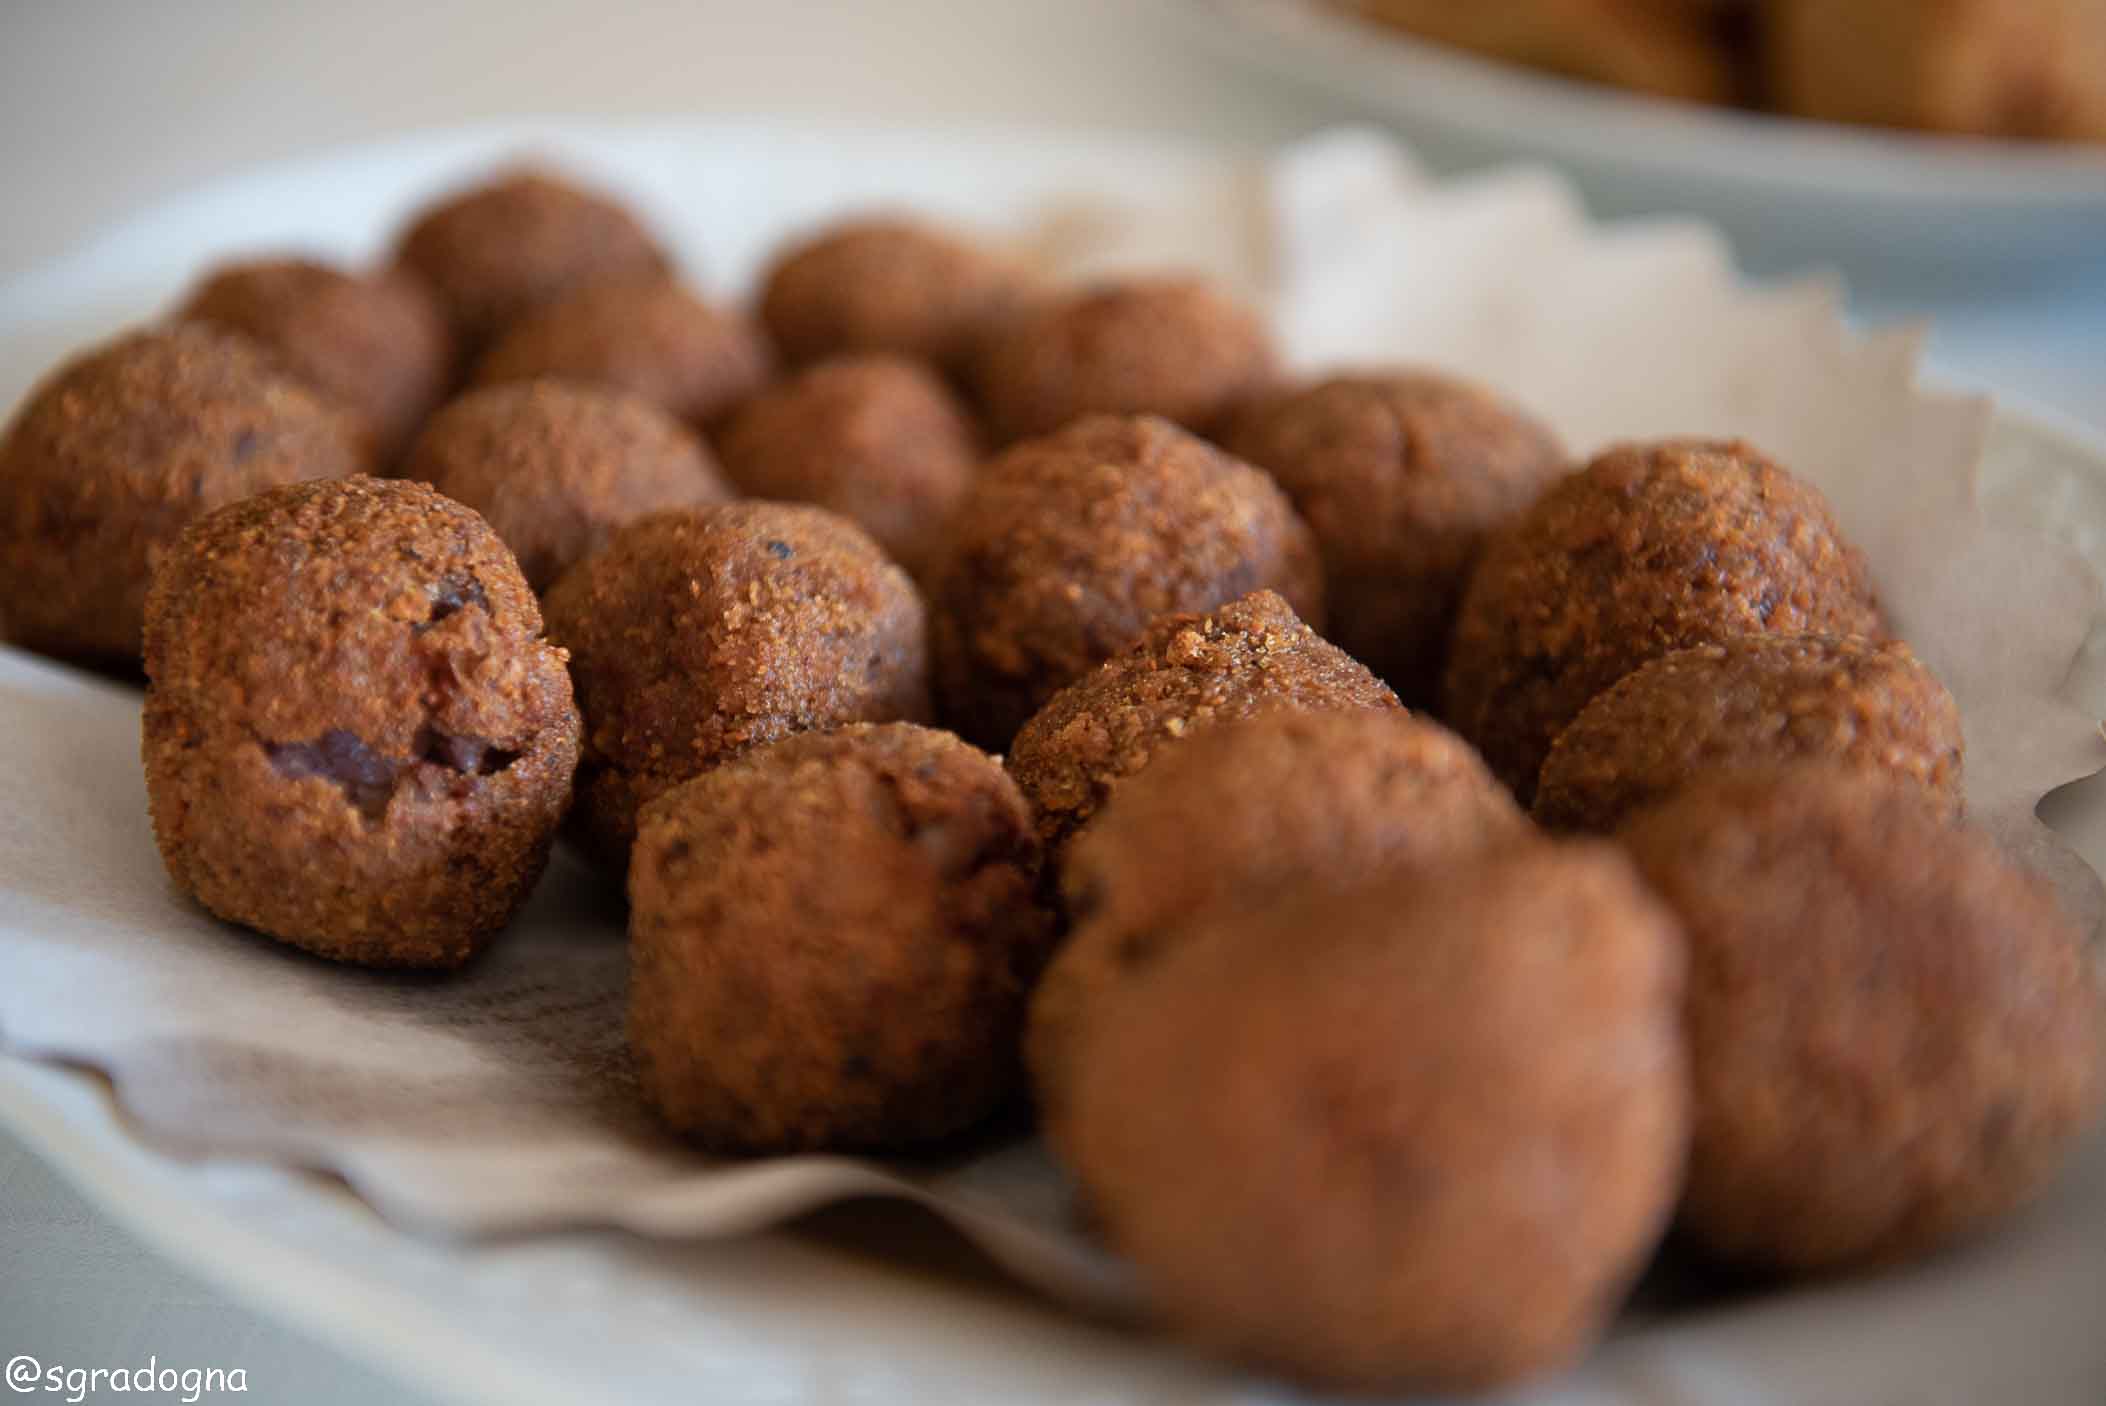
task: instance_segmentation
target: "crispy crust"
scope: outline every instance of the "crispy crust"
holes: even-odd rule
[[[561,652],[543,640],[537,604],[503,545],[476,514],[419,485],[360,477],[280,488],[220,509],[191,525],[157,568],[148,605],[143,753],[156,838],[173,880],[215,913],[331,959],[375,965],[449,967],[464,961],[509,919],[537,879],[570,794],[580,729]]]
[[[924,720],[928,717],[926,619],[913,584],[858,527],[831,513],[803,505],[737,502],[645,516],[616,531],[607,548],[568,571],[545,596],[551,637],[566,647],[586,723],[580,818],[587,847],[614,873],[626,872],[637,804],[742,751],[795,733],[862,721]]]
[[[130,334],[88,352],[59,368],[32,393],[0,441],[0,590],[8,638],[19,645],[68,658],[107,663],[137,662],[151,565],[191,520],[215,507],[280,484],[350,474],[372,467],[368,443],[348,415],[298,382],[249,339],[196,323]]]
[[[1270,478],[1165,421],[1151,417],[1099,416],[1014,447],[986,465],[955,513],[932,588],[933,648],[938,692],[948,722],[980,745],[999,749],[1052,694],[1130,645],[1161,614],[1207,610],[1259,588],[1276,590],[1317,629],[1323,620],[1321,571],[1312,535]]]
[[[1641,666],[1595,698],[1559,736],[1541,771],[1533,812],[1538,822],[1556,829],[1610,833],[1629,815],[1719,771],[1816,759],[1883,771],[1916,782],[1942,813],[1956,817],[1963,808],[1963,737],[1957,705],[1944,687],[1902,642],[1819,635],[1752,635],[1672,653]]]
[[[1672,651],[1755,633],[1885,634],[1862,554],[1842,538],[1823,495],[1743,442],[1689,440],[1618,446],[1553,487],[1519,521],[1490,540],[1465,592],[1452,643],[1443,693],[1445,720],[1480,748],[1494,772],[1525,802],[1532,800],[1539,770],[1557,735],[1594,696],[1640,665]]]
[[[1272,591],[1258,591],[1205,613],[1160,616],[1132,646],[1052,697],[1016,734],[1007,765],[1030,800],[1049,856],[1057,857],[1070,837],[1097,813],[1123,780],[1141,771],[1156,755],[1206,728],[1272,711],[1397,709],[1396,696],[1361,665],[1317,635]]]
[[[402,467],[404,477],[426,482],[482,513],[517,556],[531,587],[545,591],[568,567],[605,546],[618,527],[654,511],[727,502],[733,494],[701,439],[644,398],[555,380],[493,386],[470,392],[447,405],[430,423]]]
[[[1208,934],[1208,917],[1248,910],[1298,886],[1343,890],[1407,868],[1436,877],[1449,864],[1528,835],[1532,827],[1468,745],[1436,724],[1389,708],[1332,712],[1288,710],[1212,725],[1165,749],[1129,778],[1068,848],[1060,872],[1064,906],[1076,924],[1034,994],[1026,1053],[1041,1108],[1054,1109],[1081,1026],[1109,995],[1181,942]]]
[[[1272,474],[1312,528],[1324,557],[1330,638],[1387,680],[1411,706],[1436,704],[1448,638],[1466,579],[1487,534],[1513,520],[1568,469],[1563,450],[1547,429],[1481,387],[1424,372],[1399,372],[1338,377],[1262,397],[1234,417],[1224,442],[1230,451]]]
[[[631,869],[631,1038],[643,1093],[670,1125],[721,1152],[910,1148],[951,1137],[979,1123],[1015,1093],[1024,998],[1043,958],[1051,921],[1035,901],[1040,857],[1023,801],[996,761],[948,734],[900,723],[802,735],[762,748],[678,787],[645,809]]]

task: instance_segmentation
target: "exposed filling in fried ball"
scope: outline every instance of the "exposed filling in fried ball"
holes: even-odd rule
[[[380,966],[450,967],[466,960],[511,916],[538,878],[571,793],[580,728],[561,654],[541,637],[541,614],[511,555],[479,516],[421,485],[359,477],[281,487],[219,509],[191,524],[158,565],[148,603],[143,753],[156,839],[172,878],[214,913],[328,958]]]

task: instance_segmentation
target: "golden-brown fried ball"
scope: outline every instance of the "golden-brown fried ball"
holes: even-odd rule
[[[1100,416],[1014,447],[984,466],[952,519],[947,544],[931,588],[933,654],[938,694],[947,722],[981,745],[998,750],[1048,697],[1135,641],[1158,615],[1207,610],[1260,588],[1276,590],[1316,629],[1323,625],[1321,569],[1311,533],[1269,477],[1159,418]]]
[[[526,169],[501,175],[484,184],[456,192],[423,210],[404,231],[394,252],[397,262],[423,279],[443,307],[466,353],[474,356],[512,321],[533,308],[597,280],[661,274],[669,267],[668,257],[636,217],[611,198],[550,173]]]
[[[476,514],[421,485],[360,477],[276,488],[198,518],[163,555],[147,604],[143,754],[156,839],[172,879],[213,912],[325,957],[368,965],[450,967],[465,961],[512,915],[537,880],[568,801],[579,748],[579,723],[561,653],[541,638],[541,615],[509,552]]]
[[[1023,802],[997,761],[947,733],[897,723],[801,735],[763,747],[671,790],[644,809],[632,864],[630,1031],[643,1093],[669,1124],[715,1150],[735,1153],[908,1148],[964,1133],[1007,1101],[1019,1086],[1018,1041],[1026,994],[1043,961],[1051,918],[1035,901],[1040,856]]]
[[[1274,379],[1277,355],[1262,320],[1198,278],[1157,276],[1106,283],[1039,303],[1009,319],[989,335],[973,363],[973,385],[999,444],[1049,434],[1091,414],[1158,415],[1202,434],[1214,432],[1228,414]]]
[[[1743,773],[1694,786],[1628,825],[1623,835],[1650,882],[1683,919],[1690,942],[1689,1032],[1695,1093],[1693,1153],[1682,1220],[1692,1239],[1722,1259],[1765,1269],[1811,1272],[1907,1258],[1973,1230],[2032,1198],[2052,1176],[2099,1107],[2105,1054],[2098,980],[2081,937],[2041,884],[2007,864],[1983,835],[1949,825],[1917,786],[1865,772],[1808,764],[1769,773]]]
[[[817,503],[855,520],[916,578],[925,579],[939,548],[949,516],[972,483],[979,460],[979,433],[970,413],[945,382],[924,363],[886,354],[861,354],[822,361],[754,397],[737,414],[717,442],[727,472],[748,496]]]
[[[1071,1047],[1095,1006],[1182,940],[1208,933],[1210,916],[1248,911],[1293,888],[1347,889],[1393,872],[1418,871],[1435,881],[1451,863],[1525,839],[1532,827],[1468,745],[1440,726],[1393,709],[1306,711],[1297,708],[1211,725],[1155,754],[1143,770],[1121,781],[1114,796],[1069,845],[1059,874],[1065,909],[1075,925],[1034,994],[1026,1048],[1040,1106],[1057,1106]]]
[[[699,429],[713,425],[763,384],[772,368],[772,353],[743,314],[704,302],[673,279],[632,277],[597,281],[525,313],[507,327],[476,368],[476,383],[490,385],[549,377],[602,386],[637,395]]]
[[[570,665],[586,727],[576,820],[585,847],[612,873],[626,873],[638,809],[656,795],[747,749],[797,733],[857,722],[920,721],[929,716],[925,611],[911,581],[858,527],[830,512],[809,506],[749,501],[648,515],[618,530],[605,547],[560,577],[544,598],[551,637],[570,651]]]
[[[1202,1345],[1326,1388],[1444,1394],[1502,1386],[1571,1364],[1598,1339],[1667,1223],[1679,1182],[1689,1125],[1686,1054],[1679,1026],[1682,956],[1674,922],[1611,846],[1530,844],[1518,852],[1460,864],[1436,884],[1415,877],[1222,918],[1206,940],[1183,942],[1108,1003],[1078,1046],[1071,1100],[1049,1131],[1114,1246],[1128,1256],[1169,1324]]]
[[[1398,708],[1394,693],[1360,664],[1320,637],[1273,591],[1258,591],[1202,613],[1159,616],[1133,645],[1053,696],[1016,734],[1006,760],[1033,809],[1049,858],[1057,858],[1071,835],[1094,816],[1125,779],[1139,773],[1155,756],[1207,728],[1277,710],[1312,712]]]
[[[1035,293],[1039,278],[1023,263],[920,220],[868,215],[835,223],[783,250],[765,275],[759,314],[786,360],[795,366],[846,353],[881,352],[923,359],[955,375],[962,370],[983,336]]]
[[[1553,487],[1518,521],[1491,539],[1467,587],[1452,640],[1444,691],[1444,719],[1481,749],[1493,771],[1527,803],[1555,737],[1592,698],[1639,665],[1675,650],[1761,632],[1882,635],[1882,621],[1863,556],[1843,538],[1821,493],[1741,441],[1672,440],[1614,447]]]
[[[1949,692],[1902,641],[1878,643],[1854,637],[1760,634],[1675,652],[1641,666],[1595,698],[1559,736],[1542,768],[1534,805],[1535,819],[1551,828],[1609,833],[1631,814],[1717,772],[1815,759],[1879,770],[1917,782],[1940,811],[1956,816],[1962,808],[1963,739],[1959,711]]]
[[[209,323],[247,335],[273,352],[294,375],[363,418],[381,465],[393,464],[445,392],[453,376],[453,347],[446,321],[422,283],[396,270],[361,276],[307,258],[270,258],[220,266],[193,289],[177,317]]]
[[[1409,0],[1354,0],[1358,8],[1378,21],[1419,36],[1493,58],[1572,77],[1690,101],[1725,103],[1733,100],[1740,89],[1732,52],[1718,23],[1718,12],[1726,8],[1715,0]],[[1849,4],[1832,4],[1830,8],[1848,10]]]
[[[424,481],[480,512],[517,556],[531,588],[544,591],[571,565],[605,546],[616,528],[654,511],[727,502],[733,495],[702,441],[679,422],[641,398],[602,388],[554,381],[503,384],[469,392],[449,404],[429,422],[403,466],[403,477]]]
[[[1260,398],[1236,416],[1223,442],[1230,451],[1270,473],[1313,529],[1324,558],[1329,637],[1388,681],[1412,707],[1436,704],[1448,637],[1465,582],[1486,535],[1515,518],[1568,469],[1562,448],[1546,428],[1483,388],[1430,373],[1399,371],[1338,377]]]
[[[352,474],[372,467],[369,443],[351,416],[295,379],[248,338],[196,323],[132,333],[89,351],[60,367],[31,393],[0,440],[0,604],[8,640],[62,658],[118,667],[138,661],[150,567],[190,520],[215,507],[287,482]]]
[[[2003,137],[2106,141],[2106,7],[2093,0],[1878,0],[1768,0],[1763,28],[1767,88],[1780,111],[1826,120]]]

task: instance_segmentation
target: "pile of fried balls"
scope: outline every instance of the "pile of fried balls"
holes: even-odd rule
[[[1550,430],[1493,392],[1418,367],[1367,367],[1308,381],[1282,372],[1264,320],[1199,278],[1140,275],[1074,287],[975,235],[888,213],[837,221],[778,250],[749,311],[700,297],[635,213],[565,175],[519,169],[423,209],[375,271],[274,257],[212,269],[170,315],[57,367],[16,412],[0,444],[0,618],[19,646],[146,679],[142,749],[156,839],[175,885],[216,915],[338,962],[442,969],[469,962],[519,911],[561,834],[628,895],[631,1039],[640,1088],[668,1127],[716,1155],[950,1150],[1028,1102],[1103,1238],[1130,1260],[1166,1325],[1201,1346],[1317,1386],[1471,1391],[1567,1367],[1597,1341],[1666,1235],[1729,1271],[1792,1281],[1920,1257],[2013,1212],[2047,1187],[2102,1102],[2101,989],[2085,939],[2044,887],[1965,823],[1960,714],[1945,687],[1888,627],[1870,574],[1818,491],[1748,443],[1690,439],[1618,444],[1577,465]]]

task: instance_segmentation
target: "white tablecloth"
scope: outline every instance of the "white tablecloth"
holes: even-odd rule
[[[547,0],[302,4],[271,0],[4,0],[0,23],[0,278],[31,268],[103,222],[168,192],[258,162],[413,129],[511,116],[615,117],[691,113],[860,115],[899,121],[1052,124],[1251,142],[1281,141],[1361,113],[1190,52],[1171,0],[902,0],[862,4],[783,0],[576,4]],[[245,1367],[252,1400],[321,1403],[422,1402],[416,1395],[226,1299],[114,1228],[12,1137],[0,1132],[0,1354],[76,1365],[164,1363]],[[1861,286],[1857,310],[1872,321],[1924,315],[1935,320],[1934,362],[1945,375],[1994,387],[2106,430],[2106,263],[2015,291],[1984,292],[1960,279],[1940,288]]]

